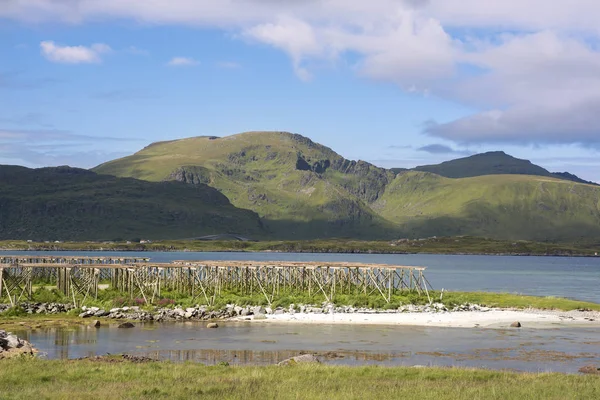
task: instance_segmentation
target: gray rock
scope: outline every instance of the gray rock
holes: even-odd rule
[[[272,313],[275,315],[280,315],[285,314],[285,311],[282,309],[277,309]]]
[[[126,322],[121,324],[117,327],[120,328],[133,328],[136,326],[132,323],[130,322]]]
[[[220,326],[216,323],[208,323],[206,327],[209,328],[217,328]]]
[[[298,356],[289,358],[278,363],[277,365],[282,366],[294,365],[299,364],[315,364],[320,363],[320,361],[315,355],[311,354],[306,354]]]
[[[185,312],[184,317],[184,318],[189,319],[193,317],[193,312]]]
[[[263,320],[267,319],[266,315],[262,313],[258,313],[260,314],[254,314],[253,319],[254,320]]]
[[[259,314],[266,314],[266,311],[264,307],[260,306],[255,306],[257,307],[253,307],[252,312],[254,315]]]
[[[510,326],[510,327],[517,328],[521,328],[522,326],[520,322],[516,321],[517,322],[513,322]]]
[[[99,320],[95,320],[89,325],[92,327],[93,327],[97,328],[101,326],[101,322]]]

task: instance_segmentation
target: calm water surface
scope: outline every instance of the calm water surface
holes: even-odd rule
[[[576,372],[583,365],[600,363],[600,330],[585,328],[536,329],[514,329],[510,330],[419,327],[332,325],[294,325],[223,323],[219,329],[206,329],[203,323],[182,322],[171,324],[138,324],[134,329],[118,329],[114,326],[41,329],[25,330],[18,333],[30,341],[48,358],[75,358],[112,353],[144,354],[154,358],[214,364],[223,361],[233,364],[271,364],[306,351],[322,354],[326,363],[337,364],[426,365],[478,367],[515,370]],[[566,297],[600,303],[600,258],[489,256],[314,254],[299,253],[114,252],[8,252],[4,254],[94,256],[125,256],[148,257],[157,262],[168,262],[176,260],[334,261],[420,266],[427,267],[426,276],[435,289],[504,292]]]
[[[600,303],[600,257],[547,257],[525,256],[476,256],[454,255],[387,255],[341,254],[277,253],[209,252],[5,252],[6,254],[94,256],[125,256],[148,257],[157,262],[169,262],[175,260],[244,260],[267,261],[329,261],[373,263],[427,267],[426,276],[435,289],[471,291],[484,291],[518,293],[534,295],[563,297]]]
[[[472,328],[468,329],[452,328],[338,325],[297,325],[221,322],[219,329],[209,329],[199,322],[137,324],[133,329],[119,329],[115,326],[41,329],[18,332],[25,338],[31,341],[46,358],[77,358],[98,355],[126,353],[144,355],[163,360],[201,362],[207,364],[219,363],[264,365],[276,363],[286,358],[306,352],[317,352],[326,364],[362,365],[420,365],[476,367],[540,372],[551,371],[575,373],[579,367],[600,362],[600,333],[598,329],[581,328],[539,329],[517,329],[505,330]]]

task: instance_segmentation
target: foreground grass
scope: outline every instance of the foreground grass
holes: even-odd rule
[[[38,398],[59,399],[177,398],[264,399],[391,399],[395,398],[412,399],[587,399],[600,398],[600,377],[556,374],[522,374],[497,371],[456,369],[385,367],[343,367],[300,365],[289,367],[208,367],[197,364],[179,364],[155,362],[138,364],[83,361],[49,361],[30,359],[0,361],[0,398],[23,399]]]

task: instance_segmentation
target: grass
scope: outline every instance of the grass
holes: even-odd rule
[[[528,296],[519,294],[484,292],[449,292],[429,291],[432,302],[441,302],[449,308],[464,304],[477,304],[489,307],[525,309],[529,308],[566,311],[582,309],[600,311],[600,304],[553,297]],[[333,298],[333,303],[340,306],[366,307],[376,309],[396,309],[404,304],[423,305],[430,303],[427,295],[415,292],[405,292],[393,294],[389,303],[376,292],[368,295],[358,292],[347,294],[336,294]],[[138,305],[147,310],[153,310],[153,305],[145,305],[143,299],[131,298],[127,295],[111,289],[99,291],[98,298],[86,300],[85,305],[89,307],[94,306],[107,310],[117,307]],[[233,291],[223,290],[210,306],[214,309],[220,309],[231,303],[242,306],[251,305],[269,305],[267,300],[261,293],[243,294]],[[310,294],[300,291],[281,291],[269,306],[288,308],[292,303],[296,306],[303,304],[320,305],[327,300],[320,292]],[[184,308],[207,303],[204,298],[193,298],[180,292],[164,290],[154,302],[154,306],[167,307],[180,306]],[[60,292],[41,287],[33,292],[31,302],[45,302],[70,303],[71,299],[64,297]],[[0,315],[0,321],[10,318],[21,320],[29,316],[19,308],[12,308]],[[80,310],[71,310],[69,314],[78,315]],[[6,298],[0,297],[0,302],[9,302]]]
[[[509,308],[515,308],[519,309],[532,308],[546,310],[557,310],[566,311],[587,309],[596,311],[600,311],[600,304],[555,297],[547,297],[529,296],[517,294],[481,292],[444,292],[443,297],[443,303],[450,306],[468,303],[482,305],[490,307]],[[432,297],[439,300],[439,292],[434,292]]]
[[[0,360],[0,398],[21,399],[39,398],[52,399],[95,399],[100,397],[107,399],[137,398],[144,399],[168,398],[179,399],[195,398],[246,399],[389,399],[397,398],[425,400],[464,399],[591,399],[600,397],[600,379],[595,376],[517,373],[481,370],[391,367],[352,367],[300,365],[289,367],[235,367],[219,366],[209,367],[192,363],[178,364],[159,362],[146,363],[75,361],[47,361],[34,359]]]
[[[135,242],[128,243],[122,239],[118,240],[89,242],[81,241],[68,241],[60,243],[28,242],[21,240],[10,240],[0,241],[0,250],[34,250],[91,251],[95,250],[112,251],[197,251],[201,252],[224,251],[265,252],[349,253],[384,254],[483,254],[516,255],[585,256],[593,256],[600,251],[600,240],[594,240],[567,242],[543,242],[504,240],[467,236],[456,236],[454,237],[432,237],[425,239],[411,239],[370,241],[362,240],[340,239],[270,241],[245,242],[239,241],[161,240],[157,240],[149,244],[142,244]]]

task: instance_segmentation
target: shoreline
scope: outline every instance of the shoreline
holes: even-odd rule
[[[325,314],[303,313],[291,313],[268,315],[263,319],[250,318],[252,323],[260,323],[334,325],[338,324],[351,325],[374,325],[467,328],[514,329],[525,329],[532,328],[537,329],[560,328],[600,328],[600,312],[594,311],[557,311],[530,309],[524,310],[492,309],[488,311],[439,312],[393,313],[329,313]],[[249,321],[248,317],[234,317],[231,321]],[[522,327],[510,327],[514,322],[519,322]]]
[[[569,258],[573,257],[580,258],[600,258],[600,255],[578,253],[574,254],[549,254],[535,253],[487,252],[414,252],[400,251],[396,252],[392,251],[358,251],[354,250],[344,251],[323,251],[301,250],[294,251],[274,250],[223,249],[164,249],[130,248],[109,249],[99,248],[95,249],[83,248],[76,249],[68,248],[57,248],[53,249],[43,248],[32,249],[4,248],[0,248],[0,252],[9,252],[13,251],[24,252],[111,252],[170,253],[178,252],[189,253],[265,253],[288,254],[348,254],[371,255],[435,255],[458,256],[488,256],[511,257],[546,257]]]

